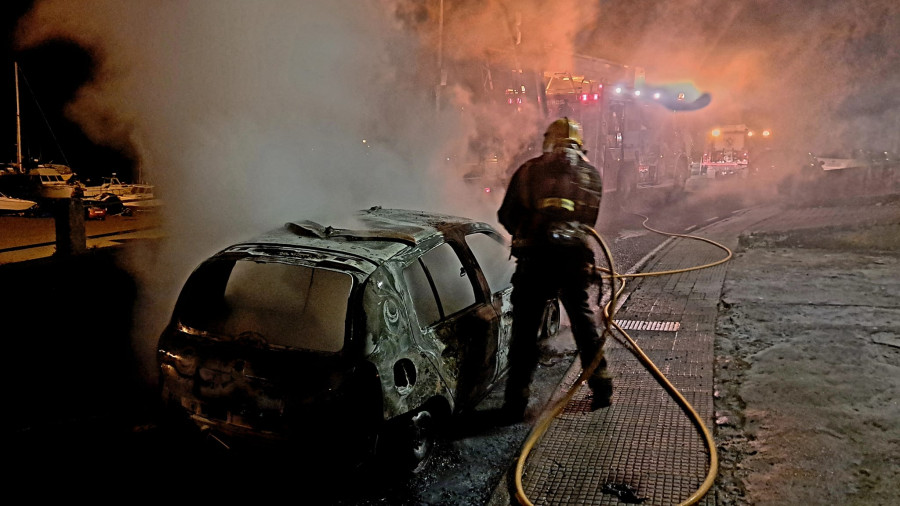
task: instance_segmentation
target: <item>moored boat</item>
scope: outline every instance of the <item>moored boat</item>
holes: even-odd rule
[[[85,198],[92,198],[106,193],[110,193],[116,195],[124,202],[147,201],[156,199],[154,186],[146,183],[127,183],[123,182],[114,174],[110,177],[104,177],[102,185],[92,186],[86,186],[83,190]]]
[[[36,168],[32,169],[28,172],[31,192],[38,198],[48,199],[69,198],[73,196],[76,186],[68,183],[59,169],[53,166],[40,165]]]
[[[0,191],[0,213],[17,213],[29,211],[37,206],[37,202],[25,199],[21,199],[8,196]]]
[[[86,186],[83,190],[85,198],[92,198],[105,193],[110,193],[119,196],[129,192],[132,185],[125,183],[118,179],[114,173],[111,177],[104,177],[102,184],[94,186]]]

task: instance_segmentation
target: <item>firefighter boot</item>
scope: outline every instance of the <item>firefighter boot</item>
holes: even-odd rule
[[[523,389],[506,390],[504,403],[500,411],[500,423],[503,425],[510,425],[520,423],[525,420],[525,415],[529,400],[530,394],[530,388]]]
[[[606,369],[596,371],[594,375],[588,380],[588,384],[592,391],[591,410],[592,411],[610,406],[613,390],[613,385],[612,378]]]

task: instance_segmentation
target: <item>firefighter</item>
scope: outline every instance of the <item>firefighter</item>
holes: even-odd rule
[[[597,220],[602,190],[600,175],[587,158],[583,143],[581,127],[576,121],[564,117],[551,123],[544,135],[543,153],[521,165],[513,175],[498,214],[499,221],[512,236],[512,255],[516,257],[516,269],[512,279],[513,324],[509,355],[510,366],[502,412],[508,422],[518,422],[524,418],[530,394],[530,384],[539,359],[538,332],[547,302],[558,296],[570,319],[582,366],[586,369],[602,351],[604,339],[599,332],[588,302],[594,256],[581,225],[594,226]],[[591,410],[609,406],[612,393],[612,383],[604,358],[587,383],[593,392]]]

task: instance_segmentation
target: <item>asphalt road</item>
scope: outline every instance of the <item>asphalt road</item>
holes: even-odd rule
[[[0,215],[0,264],[16,263],[51,256],[55,251],[55,220],[51,217],[29,217],[10,215]],[[149,237],[158,237],[162,217],[158,212],[137,212],[131,216],[111,215],[102,220],[93,220],[85,221],[86,246],[88,249],[109,246],[124,238]]]
[[[434,456],[422,472],[411,477],[396,475],[383,466],[356,470],[323,469],[308,457],[294,461],[245,458],[174,444],[156,429],[154,389],[138,376],[136,359],[127,339],[138,311],[134,304],[138,288],[134,279],[117,260],[121,248],[97,248],[87,255],[67,259],[54,257],[0,265],[0,275],[6,287],[16,287],[15,295],[6,297],[0,311],[9,362],[4,369],[8,457],[17,464],[9,480],[36,495],[75,497],[115,498],[124,485],[143,494],[178,493],[180,498],[284,497],[287,493],[314,499],[316,504],[362,505],[391,504],[486,504],[513,462],[531,426],[527,424],[500,426],[491,415],[501,402],[502,384],[482,403],[474,414],[453,423],[437,446]],[[671,201],[663,194],[651,194],[630,203],[630,209],[650,218],[652,227],[680,234],[726,216],[746,203],[742,198],[723,198],[701,191]],[[666,239],[643,228],[641,215],[605,209],[598,229],[610,245],[619,271],[626,271]],[[537,404],[546,403],[574,358],[565,346],[536,373]],[[89,222],[88,236],[132,228],[132,221]],[[48,226],[40,219],[25,219],[15,236],[41,238]]]

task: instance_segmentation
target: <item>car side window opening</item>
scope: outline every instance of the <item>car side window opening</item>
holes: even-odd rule
[[[476,300],[473,285],[459,257],[449,244],[444,243],[426,253],[404,270],[404,276],[407,282],[420,325],[427,327],[474,304]]]
[[[200,329],[235,337],[248,332],[260,335],[269,344],[316,351],[335,352],[343,349],[348,302],[353,282],[349,274],[336,271],[272,262],[255,262],[249,259],[235,261],[233,269],[212,269],[209,274],[196,280],[205,285],[186,292],[192,297],[203,300],[186,301],[180,318],[188,324],[194,323],[206,327]],[[228,276],[224,284],[220,276]]]
[[[441,319],[441,312],[432,287],[432,283],[427,274],[420,259],[415,259],[417,260],[404,269],[404,277],[410,293],[417,316],[422,327],[426,327]]]
[[[511,280],[515,267],[515,260],[511,257],[509,249],[503,242],[485,233],[474,233],[466,236],[465,240],[476,259],[487,281],[492,295],[511,286]]]

